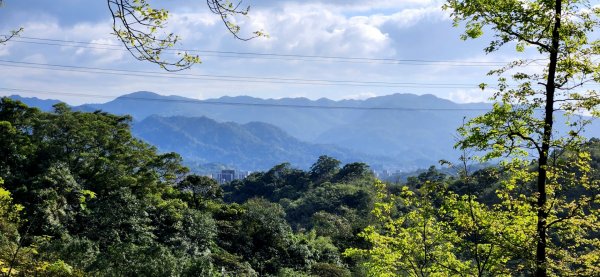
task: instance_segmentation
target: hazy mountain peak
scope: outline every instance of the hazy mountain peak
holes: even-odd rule
[[[122,98],[136,97],[153,98],[161,98],[166,96],[164,96],[153,92],[147,91],[136,91],[138,92],[134,92],[127,94],[122,95],[118,97],[117,98],[117,99]]]
[[[190,98],[174,95],[167,95],[169,96],[159,94],[154,92],[146,91],[138,91],[136,92],[135,92],[119,96],[114,100],[126,99],[131,98],[152,99],[170,99],[183,100],[187,100],[191,101],[196,100],[201,101],[197,99]]]

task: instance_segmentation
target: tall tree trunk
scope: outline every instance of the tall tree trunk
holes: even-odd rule
[[[548,213],[546,209],[547,197],[546,187],[548,159],[553,128],[554,97],[555,91],[555,79],[558,55],[560,36],[559,32],[561,23],[562,0],[556,0],[555,5],[555,12],[554,25],[552,33],[552,43],[550,51],[550,60],[546,85],[546,99],[545,110],[544,127],[541,150],[539,154],[538,165],[538,170],[537,187],[539,195],[537,201],[537,229],[536,262],[535,277],[547,277],[547,256],[546,252],[547,244],[547,221]]]

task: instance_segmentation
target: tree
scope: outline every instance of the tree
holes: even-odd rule
[[[285,220],[285,212],[279,204],[272,203],[264,199],[251,199],[242,205],[245,210],[241,217],[241,229],[237,235],[235,246],[237,248],[231,252],[242,254],[259,273],[264,274],[274,274],[280,267],[292,266],[288,251],[292,243],[293,234],[291,228]]]
[[[423,193],[419,195],[404,186],[401,192],[398,196],[388,194],[384,184],[378,181],[374,184],[378,189],[378,200],[373,211],[378,226],[370,225],[359,235],[365,238],[372,246],[367,250],[352,248],[346,250],[345,255],[353,257],[366,257],[365,265],[370,276],[436,276],[465,275],[468,266],[455,256],[454,245],[459,239],[457,232],[448,224],[440,219],[446,211],[434,205],[435,194]],[[420,189],[434,192],[439,190],[440,183],[426,182],[428,184]],[[399,204],[404,211],[395,210]],[[399,212],[400,216],[394,216]]]
[[[24,239],[32,239],[27,237],[28,233],[20,234],[18,228],[24,220],[19,216],[23,208],[20,204],[14,204],[10,192],[3,188],[4,181],[0,177],[0,276],[35,276],[39,275],[44,276],[82,276],[81,272],[73,269],[73,267],[59,259],[51,263],[48,260],[40,259],[38,249],[36,244],[24,245]]]
[[[312,165],[309,172],[311,181],[316,185],[329,181],[338,173],[340,169],[339,167],[341,163],[340,161],[334,158],[324,155],[319,157],[317,161]]]
[[[560,273],[559,265],[564,270],[580,269],[578,261],[570,260],[558,249],[579,243],[554,237],[566,229],[573,231],[574,224],[587,228],[593,225],[590,207],[596,199],[584,196],[577,199],[567,199],[565,195],[574,183],[580,184],[592,193],[597,190],[597,183],[589,182],[586,172],[589,168],[585,152],[575,159],[581,174],[570,175],[565,172],[567,165],[560,161],[560,156],[569,151],[578,152],[582,142],[581,133],[589,121],[577,115],[586,113],[599,117],[600,94],[584,85],[600,81],[600,65],[595,61],[600,51],[600,40],[591,41],[590,36],[600,25],[598,18],[600,10],[585,0],[508,0],[496,1],[474,0],[448,0],[444,8],[450,9],[456,26],[464,21],[465,31],[462,39],[479,38],[486,31],[491,31],[493,39],[485,49],[486,54],[493,52],[504,46],[515,42],[517,52],[524,52],[530,48],[536,49],[541,59],[520,59],[488,74],[499,76],[499,85],[493,99],[497,101],[491,111],[472,120],[459,130],[465,138],[456,145],[464,150],[469,148],[485,152],[481,160],[491,160],[502,157],[514,158],[504,163],[520,180],[507,181],[503,193],[504,201],[530,208],[535,217],[533,270],[536,276],[547,276],[549,269]],[[558,133],[555,126],[558,116],[564,116],[570,131],[562,134]],[[543,70],[537,72],[521,68],[535,62],[544,62]],[[532,184],[530,192],[514,191],[515,186],[526,187]],[[509,84],[503,74],[509,74],[518,85]],[[589,233],[579,232],[582,241],[589,238]],[[595,242],[590,244],[592,252],[599,250]],[[552,251],[553,263],[549,263],[550,256],[548,251]],[[535,156],[531,159],[527,158],[528,153]],[[590,224],[581,225],[583,220]]]
[[[372,176],[371,172],[368,165],[364,163],[358,162],[353,162],[355,163],[350,163],[343,166],[341,170],[337,173],[333,179],[334,182],[348,182],[359,179],[364,178],[367,176]]]
[[[187,194],[191,194],[191,205],[196,209],[200,208],[200,202],[203,200],[217,200],[223,198],[223,190],[214,179],[206,176],[201,176],[192,174],[185,177],[182,181],[177,184],[178,188]]]
[[[370,275],[375,276],[511,276],[506,263],[514,261],[513,254],[497,239],[498,235],[506,230],[501,222],[506,220],[505,213],[499,213],[473,200],[472,194],[460,196],[447,189],[447,180],[436,178],[426,181],[424,176],[432,176],[426,172],[419,176],[423,181],[412,188],[404,185],[397,194],[390,194],[385,185],[378,181],[374,184],[378,190],[376,203],[372,212],[376,220],[359,234],[370,244],[369,249],[350,248],[345,251],[345,255],[359,259]]]
[[[18,242],[19,238],[18,229],[19,212],[22,208],[21,206],[12,204],[12,198],[9,191],[5,190],[2,186],[4,182],[0,177],[0,254],[0,273],[3,277],[5,273],[7,276],[13,268],[14,259],[15,253],[18,249]]]

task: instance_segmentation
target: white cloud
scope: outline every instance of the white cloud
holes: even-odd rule
[[[92,23],[90,22],[83,22],[67,26],[59,24],[58,19],[50,16],[45,16],[41,18],[30,19],[23,24],[24,30],[21,36],[30,37],[35,37],[61,39],[70,40],[80,40],[88,41],[94,39],[107,39],[112,37],[111,21],[105,21]]]
[[[11,47],[15,44],[8,42],[10,43],[0,44],[0,57],[5,56],[11,55],[9,54],[11,53],[10,51]]]
[[[255,39],[243,45],[247,50],[249,46],[255,50],[314,55],[382,56],[394,56],[393,39],[382,29],[386,23],[401,28],[406,28],[417,24],[423,20],[438,19],[445,17],[438,0],[401,0],[333,1],[264,1],[260,3],[243,3],[253,5],[248,17],[241,16],[234,19],[242,28],[241,37],[250,37],[253,30],[265,30],[271,37],[267,39],[263,38]],[[184,7],[176,8],[171,14],[168,30],[179,34],[186,47],[203,48],[221,48],[233,45],[239,45],[226,30],[218,16],[206,11],[206,7],[197,6],[195,11]]]
[[[56,18],[48,17],[43,17],[43,20],[30,20],[24,23],[23,37],[42,38],[46,38],[71,41],[93,43],[85,48],[80,48],[80,43],[56,42],[57,45],[37,45],[33,44],[30,48],[24,48],[33,51],[38,61],[43,55],[46,62],[55,62],[68,63],[68,61],[75,61],[80,65],[84,64],[89,62],[94,65],[102,65],[111,64],[123,60],[129,53],[122,47],[120,42],[112,35],[111,22],[107,21],[95,22],[82,22],[72,25],[61,25]]]
[[[383,31],[382,27],[387,24],[402,28],[407,28],[429,18],[441,19],[445,15],[438,6],[430,6],[414,8],[400,9],[388,14],[381,13],[370,15],[346,15],[343,9],[328,9],[326,4],[311,3],[305,4],[287,3],[278,8],[252,10],[252,20],[246,28],[264,30],[270,34],[271,38],[252,41],[252,46],[260,49],[275,50],[288,52],[325,55],[374,56],[391,56],[396,52],[392,47],[392,39],[389,34]]]
[[[385,24],[392,24],[398,28],[407,28],[413,26],[421,21],[425,19],[432,19],[434,20],[447,19],[447,15],[442,11],[440,7],[436,6],[430,6],[428,7],[416,8],[404,9],[400,11],[393,13],[389,15],[383,14],[379,14],[373,15],[368,17],[372,25],[377,26],[381,26]]]
[[[452,101],[458,103],[470,103],[489,102],[489,98],[493,95],[489,90],[482,91],[481,89],[476,89],[464,90],[460,89],[452,92],[451,91],[448,98]]]
[[[45,55],[44,55],[40,53],[36,53],[25,57],[22,59],[24,62],[37,63],[47,63],[48,61]]]
[[[123,59],[127,53],[124,48],[121,47],[119,42],[115,39],[93,39],[88,42],[98,45],[91,45],[91,48],[76,48],[75,53],[77,55],[90,55],[94,59],[96,64],[109,64]],[[118,45],[116,46],[108,46],[110,45]]]
[[[202,30],[210,29],[214,29],[214,27],[225,27],[216,25],[222,24],[220,18],[216,15],[205,11],[193,12],[188,11],[179,13],[175,12],[171,13],[166,30],[168,32],[172,32],[177,34],[182,38],[186,40],[194,40],[210,38],[212,39],[213,37],[211,32],[205,32]]]
[[[293,4],[311,5],[320,6],[328,10],[345,13],[372,13],[372,11],[390,10],[394,10],[419,7],[440,6],[443,1],[439,0],[309,0],[287,1],[282,1],[278,0],[276,1],[262,1],[262,3],[247,3],[250,4],[258,4],[258,8],[270,7],[274,7]]]

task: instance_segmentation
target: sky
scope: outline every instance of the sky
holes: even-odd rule
[[[262,98],[304,97],[311,99],[360,99],[397,93],[431,94],[460,103],[486,101],[493,92],[477,89],[478,83],[494,81],[485,74],[498,66],[493,63],[510,61],[518,57],[513,47],[487,55],[483,50],[490,37],[465,41],[460,39],[462,28],[453,26],[449,11],[442,10],[443,0],[304,0],[300,1],[278,0],[245,0],[242,4],[251,6],[249,16],[235,18],[242,28],[241,36],[249,36],[254,30],[264,30],[270,37],[244,41],[236,40],[226,29],[218,16],[210,13],[205,1],[189,0],[153,1],[152,5],[171,11],[167,30],[180,35],[181,41],[177,48],[200,50],[201,63],[188,70],[176,73],[163,72],[157,65],[137,60],[123,48],[112,34],[112,19],[105,0],[4,0],[0,12],[0,35],[22,27],[21,36],[0,46],[0,95],[17,94],[45,99],[57,99],[73,104],[105,102],[120,95],[137,91],[150,91],[165,95],[176,95],[200,99],[245,95]],[[67,43],[63,41],[83,42],[88,44]]]

